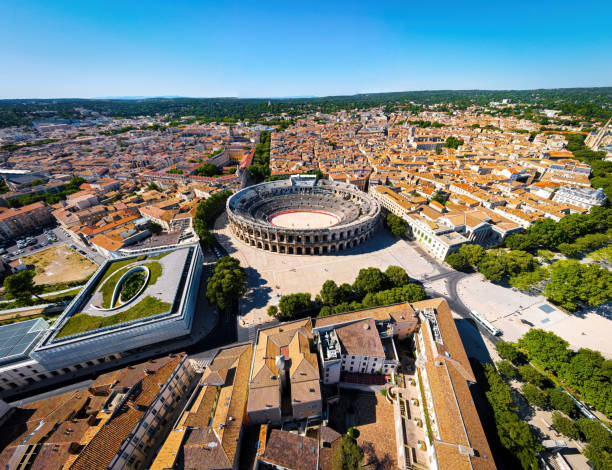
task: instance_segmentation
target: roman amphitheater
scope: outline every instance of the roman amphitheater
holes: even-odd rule
[[[318,180],[313,176],[294,176],[289,179],[259,184],[242,190],[230,197],[227,202],[227,213],[231,230],[235,238],[251,246],[281,254],[312,255],[331,253],[348,249],[362,243],[370,238],[379,225],[380,207],[377,201],[351,184],[326,180]]]

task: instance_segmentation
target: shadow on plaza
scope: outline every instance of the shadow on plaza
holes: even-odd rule
[[[468,357],[472,357],[483,363],[494,363],[489,353],[483,338],[479,330],[472,319],[455,319],[455,323],[460,336],[465,348]]]
[[[371,238],[358,245],[340,250],[332,251],[327,253],[311,254],[290,254],[273,252],[269,250],[265,250],[266,252],[274,255],[287,256],[334,256],[332,257],[358,255],[371,253],[388,248],[400,240],[388,232],[384,227],[380,226]],[[255,246],[249,245],[233,237],[228,236],[224,233],[217,232],[215,235],[217,240],[225,250],[230,257],[239,251],[241,246],[262,250]]]
[[[576,316],[580,318],[584,318],[588,313],[592,313],[603,317],[609,320],[612,320],[612,302],[607,302],[597,306],[584,308],[575,312],[569,314]],[[559,308],[559,306],[556,307]]]
[[[242,303],[244,312],[265,307],[271,299],[272,288],[268,284],[266,280],[262,278],[258,271],[251,267],[247,267],[245,270],[247,275],[248,283],[250,287],[249,291],[244,295]]]
[[[220,245],[224,249],[228,256],[231,256],[238,251],[233,244],[238,242],[233,240],[224,233],[216,232],[215,237]]]

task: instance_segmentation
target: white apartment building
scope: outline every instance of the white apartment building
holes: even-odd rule
[[[323,373],[323,382],[329,384],[341,382],[343,373],[370,374],[387,374],[397,371],[399,364],[396,349],[389,331],[386,327],[381,327],[382,333],[378,330],[376,323],[372,317],[335,326],[335,328],[320,332],[318,339],[319,354],[321,358]]]
[[[607,198],[602,188],[597,189],[580,187],[561,187],[555,194],[552,200],[555,202],[564,203],[582,207],[589,210],[595,206],[600,206],[604,204]]]
[[[469,239],[457,232],[452,227],[441,225],[436,222],[430,221],[425,218],[415,214],[411,214],[404,217],[408,224],[413,235],[417,241],[422,244],[424,248],[437,258],[444,260],[447,255],[459,249],[462,244],[469,243]]]
[[[408,202],[404,197],[385,186],[381,185],[370,185],[368,192],[374,198],[386,209],[390,212],[400,217],[403,217],[409,213],[413,212],[415,205]]]

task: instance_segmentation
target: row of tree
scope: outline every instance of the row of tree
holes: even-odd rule
[[[262,131],[260,134],[260,142],[256,145],[254,153],[253,161],[248,170],[251,177],[253,177],[258,182],[263,181],[265,178],[270,176],[270,145],[271,133],[268,131]]]
[[[612,229],[608,229],[606,233],[600,233],[588,234],[578,238],[572,243],[563,243],[559,244],[558,249],[560,252],[569,257],[576,257],[606,245],[612,240]]]
[[[506,282],[512,277],[527,271],[533,271],[538,264],[534,256],[524,251],[520,250],[507,251],[503,249],[490,250],[486,251],[482,246],[474,244],[465,244],[460,247],[458,251],[450,254],[446,257],[446,262],[456,269],[461,270],[465,270],[477,268],[487,279],[496,282]]]
[[[550,268],[550,280],[546,285],[544,293],[548,300],[570,311],[575,311],[584,306],[596,306],[612,300],[612,271],[595,264],[583,264],[576,260],[561,260],[552,264]]]
[[[68,195],[73,194],[79,191],[82,184],[86,182],[82,177],[74,176],[59,192],[49,193],[39,193],[41,194],[31,193],[9,199],[7,202],[8,206],[12,208],[17,208],[40,201],[44,201],[48,204],[55,204],[62,200],[66,199]]]
[[[198,236],[203,247],[206,248],[212,246],[214,242],[214,236],[211,230],[217,217],[225,210],[226,202],[230,195],[232,194],[230,190],[226,190],[214,194],[207,199],[200,201],[197,206],[193,224],[195,232]]]
[[[481,388],[484,392],[489,406],[489,411],[494,423],[496,435],[489,438],[492,447],[497,449],[496,455],[499,461],[504,462],[508,468],[522,468],[526,470],[538,470],[538,464],[537,454],[542,448],[538,438],[534,434],[528,424],[520,419],[517,413],[518,409],[513,397],[511,388],[502,378],[492,364],[482,364],[476,361],[472,361],[472,366],[476,375]]]
[[[496,347],[501,356],[507,358],[495,364],[499,372],[506,380],[513,379],[521,380],[526,383],[521,387],[521,393],[531,406],[546,410],[555,410],[552,414],[552,424],[557,431],[571,439],[584,441],[588,443],[583,454],[588,458],[592,466],[597,470],[609,469],[612,456],[612,435],[596,421],[585,417],[579,418],[579,412],[572,398],[561,389],[555,388],[553,383],[529,364],[525,363],[527,359],[513,344],[501,341],[497,343]],[[517,368],[513,366],[519,364]]]
[[[612,361],[604,358],[599,352],[584,348],[575,352],[568,347],[568,342],[553,333],[538,329],[532,328],[515,344],[500,342],[497,346],[498,351],[503,358],[515,364],[519,364],[525,362],[525,357],[545,370],[579,393],[583,400],[607,416],[612,416]],[[539,378],[530,382],[538,386],[544,385]],[[519,368],[519,373],[523,376],[523,370]]]
[[[505,379],[509,380],[513,379],[525,382],[521,389],[521,392],[527,401],[533,406],[543,409],[550,409],[559,410],[569,416],[576,416],[578,412],[576,405],[570,396],[560,389],[554,387],[553,383],[529,364],[522,364],[516,367],[508,360],[502,360],[496,364],[498,371]]]
[[[402,218],[392,213],[388,213],[385,219],[385,224],[388,229],[396,236],[400,238],[404,236],[406,232],[408,225],[406,221]]]
[[[555,411],[552,415],[552,425],[558,432],[571,439],[580,440],[587,443],[583,453],[595,470],[609,470],[612,466],[612,435],[597,422],[585,417],[580,418],[575,421],[559,412]]]
[[[554,263],[547,269],[539,265],[535,256],[525,251],[497,249],[485,251],[480,245],[466,244],[460,247],[458,251],[450,254],[446,257],[446,262],[454,268],[459,270],[478,269],[488,280],[498,283],[508,283],[514,287],[524,290],[528,290],[538,283],[550,279],[544,289],[544,295],[552,302],[570,311],[574,311],[584,306],[595,306],[612,300],[612,273],[596,264],[584,264],[574,260],[561,260]]]
[[[422,286],[413,282],[404,269],[398,266],[390,266],[384,272],[377,268],[373,267],[361,269],[353,284],[344,283],[338,286],[334,280],[327,280],[313,302],[309,293],[299,293],[282,296],[278,306],[270,306],[267,314],[286,320],[309,314],[317,314],[323,316],[355,310],[403,302],[414,302],[426,299],[426,294]]]
[[[240,120],[261,121],[263,115],[278,115],[285,113],[292,117],[317,111],[326,114],[344,110],[356,110],[386,106],[388,110],[398,106],[415,113],[421,112],[423,105],[440,105],[437,110],[447,112],[453,109],[465,109],[471,105],[488,106],[490,102],[509,98],[519,106],[489,110],[499,112],[504,111],[511,115],[522,113],[529,117],[542,109],[560,109],[563,113],[590,119],[607,120],[612,114],[611,107],[610,88],[583,88],[540,90],[452,90],[418,91],[334,96],[313,98],[257,99],[223,98],[161,98],[130,100],[113,99],[109,100],[68,99],[64,100],[0,100],[0,127],[28,125],[34,120],[42,118],[83,119],[87,114],[86,109],[109,117],[120,116],[129,117],[165,115],[170,119],[186,116],[193,116],[199,121],[236,122]]]
[[[522,234],[510,234],[505,241],[505,246],[513,250],[522,250],[534,253],[541,248],[557,251],[562,243],[572,243],[578,238],[590,233],[603,233],[612,228],[612,208],[595,206],[586,214],[571,214],[564,217],[559,222],[546,218],[538,220]]]

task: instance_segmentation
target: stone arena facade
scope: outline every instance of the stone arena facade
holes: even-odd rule
[[[338,252],[351,248],[368,240],[378,228],[380,217],[380,205],[376,200],[352,184],[322,179],[317,180],[313,175],[299,175],[289,179],[258,184],[244,189],[231,196],[227,202],[227,214],[231,230],[234,236],[245,244],[280,254],[315,255]],[[294,222],[301,227],[280,226],[271,222],[272,218],[289,213],[295,214]],[[325,224],[326,226],[307,227],[310,213],[319,216],[312,218],[313,224]],[[329,220],[321,220],[320,214],[327,216]]]

